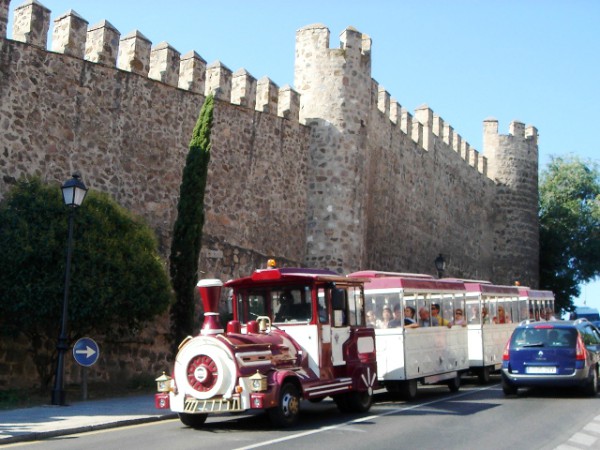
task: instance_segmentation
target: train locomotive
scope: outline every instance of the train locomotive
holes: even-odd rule
[[[371,407],[377,375],[374,329],[365,326],[363,280],[342,276],[327,270],[291,268],[277,268],[271,263],[267,269],[256,270],[250,276],[224,282],[215,279],[201,280],[198,287],[204,310],[204,322],[199,336],[188,337],[181,343],[175,360],[172,377],[164,374],[156,380],[159,392],[155,396],[155,407],[177,412],[183,424],[195,428],[202,428],[209,414],[237,413],[252,410],[265,410],[274,426],[285,427],[293,425],[298,419],[301,400],[319,401],[328,396],[332,397],[342,412],[367,412]],[[219,317],[219,304],[223,287],[230,289],[230,307],[233,318],[223,329]]]

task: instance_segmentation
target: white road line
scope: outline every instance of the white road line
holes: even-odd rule
[[[598,435],[600,435],[600,416],[596,416],[594,420],[585,425],[581,430],[570,437],[567,442],[557,447],[556,450],[567,450],[576,448],[580,449],[579,445],[590,448],[597,448]],[[578,447],[573,447],[568,444],[578,445]]]
[[[476,389],[450,396],[442,398],[429,402],[416,405],[411,405],[391,410],[377,414],[363,417],[339,424],[320,428],[286,436],[280,438],[264,441],[247,446],[237,448],[236,450],[247,450],[257,448],[264,446],[283,442],[315,434],[346,427],[350,425],[372,420],[376,418],[411,410],[462,397],[473,394],[475,392],[483,391],[498,387],[498,384]]]

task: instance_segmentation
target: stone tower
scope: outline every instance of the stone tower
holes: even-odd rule
[[[538,133],[536,128],[516,121],[511,122],[509,135],[498,135],[498,120],[488,118],[484,123],[484,138],[483,142],[484,152],[488,159],[488,176],[497,183],[497,192],[494,210],[496,215],[493,221],[495,229],[494,238],[494,257],[493,270],[495,282],[511,284],[518,281],[523,285],[537,287],[539,280],[538,166]]]
[[[371,41],[369,37],[350,27],[342,32],[340,48],[329,48],[329,30],[323,25],[317,24],[298,29],[296,37],[295,72],[295,88],[300,94],[300,121],[311,128],[310,155],[311,161],[308,184],[307,245],[306,265],[314,267],[327,267],[343,272],[360,268],[365,261],[366,222],[363,218],[366,198],[365,173],[368,163],[368,155],[366,149],[366,132],[371,104]]]

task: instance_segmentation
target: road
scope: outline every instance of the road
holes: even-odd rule
[[[599,398],[588,398],[568,390],[534,391],[523,391],[519,397],[505,398],[496,378],[490,385],[465,384],[458,393],[451,394],[446,387],[434,386],[420,388],[418,400],[411,402],[397,400],[382,392],[377,394],[377,402],[367,415],[341,415],[332,401],[326,400],[317,404],[303,402],[301,419],[298,426],[285,430],[273,430],[265,414],[209,417],[203,430],[195,430],[184,427],[178,420],[174,420],[61,437],[18,445],[19,449],[96,449],[101,450],[120,449],[184,449],[213,448],[221,450],[232,449],[274,448],[297,449],[317,448],[330,450],[341,449],[427,449],[512,448],[553,449],[567,442],[573,435],[592,422],[600,412]],[[580,446],[570,448],[600,448],[600,440]]]

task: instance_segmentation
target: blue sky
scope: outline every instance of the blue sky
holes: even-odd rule
[[[216,1],[192,0],[37,0],[52,11],[52,20],[72,8],[92,25],[103,19],[109,20],[123,35],[137,29],[155,45],[165,40],[182,54],[194,49],[209,63],[219,60],[234,71],[243,67],[257,78],[267,76],[278,85],[293,84],[295,31],[307,25],[321,22],[331,30],[331,47],[339,47],[339,34],[349,25],[372,37],[372,76],[402,105],[411,111],[426,103],[475,148],[482,152],[482,121],[490,116],[499,120],[499,132],[507,135],[510,122],[516,120],[535,126],[539,132],[540,168],[544,168],[552,156],[575,154],[599,164],[597,110],[600,100],[600,0],[391,0],[299,1],[245,0]],[[582,288],[581,299],[575,303],[600,307],[600,281]],[[22,0],[11,0],[8,37],[12,37],[12,17],[14,8],[22,4]]]

